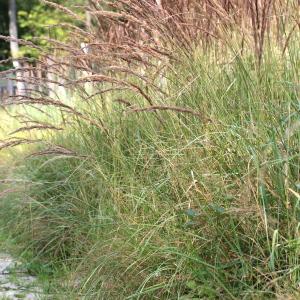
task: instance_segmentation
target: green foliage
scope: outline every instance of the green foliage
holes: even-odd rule
[[[18,28],[19,38],[28,40],[32,40],[34,38],[41,38],[38,42],[41,46],[46,46],[47,42],[42,38],[51,38],[61,40],[63,40],[67,38],[66,30],[62,28],[59,24],[72,21],[67,15],[46,5],[42,4],[39,0],[17,0]],[[0,34],[8,36],[9,34],[8,4],[8,0],[0,0]],[[9,43],[0,40],[0,60],[5,59],[10,56]],[[20,48],[20,54],[24,56],[35,57],[38,55],[37,51],[28,47],[22,46]],[[64,1],[54,1],[59,4],[63,2],[65,6],[83,5],[87,0]]]
[[[29,9],[19,10],[18,13],[18,18],[20,30],[20,36],[24,39],[31,40],[35,37],[35,42],[42,46],[48,46],[47,38],[56,39],[62,41],[67,38],[67,32],[60,25],[61,23],[68,22],[70,23],[70,17],[67,15],[57,10],[48,7],[38,2]],[[36,56],[38,55],[37,51],[31,48],[22,46],[21,48],[21,52],[23,56]]]

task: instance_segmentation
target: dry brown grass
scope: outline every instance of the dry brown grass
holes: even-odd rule
[[[33,106],[42,111],[42,107],[50,106],[60,110],[63,120],[65,114],[70,114],[86,121],[109,134],[109,130],[99,114],[96,120],[84,111],[66,102],[56,91],[61,88],[68,92],[79,95],[82,100],[91,102],[99,98],[105,102],[105,94],[109,94],[116,101],[123,102],[118,100],[120,91],[128,93],[136,98],[145,99],[128,105],[128,112],[144,112],[165,110],[198,116],[205,120],[210,120],[203,113],[188,107],[177,107],[168,88],[168,80],[166,76],[174,71],[174,65],[184,61],[193,61],[196,49],[201,48],[205,51],[212,47],[221,53],[234,39],[242,54],[245,47],[252,48],[255,53],[258,67],[262,62],[265,43],[276,40],[283,54],[293,34],[299,26],[297,1],[261,0],[242,1],[238,0],[201,0],[160,1],[159,6],[156,1],[122,0],[116,2],[91,0],[88,6],[77,7],[76,11],[50,1],[42,0],[45,4],[62,11],[75,21],[71,24],[59,24],[71,34],[69,40],[64,42],[48,38],[41,39],[49,45],[43,49],[39,45],[41,38],[37,37],[30,41],[18,40],[20,44],[40,51],[40,57],[30,64],[24,59],[24,66],[19,70],[9,70],[0,73],[1,77],[8,77],[18,72],[23,74],[23,80],[27,86],[26,95],[11,96],[2,103],[3,108],[13,105]],[[59,129],[56,125],[43,126],[37,125],[27,125],[16,129],[13,133],[42,129]],[[10,37],[0,36],[4,41],[11,41]],[[283,22],[287,18],[291,19],[289,24]],[[11,146],[16,144],[11,142],[4,145]],[[165,103],[161,103],[161,96],[165,99]],[[1,61],[2,65],[9,61]]]

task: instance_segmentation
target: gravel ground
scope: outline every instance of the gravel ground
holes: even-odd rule
[[[18,299],[29,300],[36,300],[41,299],[41,289],[37,285],[37,281],[35,277],[27,274],[25,270],[22,270],[21,263],[16,260],[9,255],[5,253],[0,253],[0,300],[14,300]]]

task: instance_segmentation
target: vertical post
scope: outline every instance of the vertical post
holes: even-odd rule
[[[7,80],[7,86],[8,96],[12,96],[14,93],[14,89],[13,82],[11,80]]]
[[[17,13],[16,0],[9,0],[9,33],[11,38],[10,43],[11,55],[13,59],[13,65],[16,70],[20,69],[21,67],[19,60],[19,47],[17,39],[18,39],[17,18]],[[24,95],[25,93],[25,84],[22,80],[23,78],[21,71],[16,71],[17,87],[17,94],[20,95]]]

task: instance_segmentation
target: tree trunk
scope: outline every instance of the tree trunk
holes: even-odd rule
[[[160,7],[158,8],[162,8],[162,0],[156,0],[156,4]]]
[[[17,15],[16,0],[9,0],[9,33],[11,38],[10,45],[11,55],[13,59],[13,65],[15,69],[20,69],[21,66],[19,60],[19,47],[18,43],[16,39],[18,39],[17,19]],[[24,95],[25,93],[25,83],[21,81],[23,77],[21,72],[17,70],[16,75],[17,85],[17,89],[16,93],[19,95]]]

